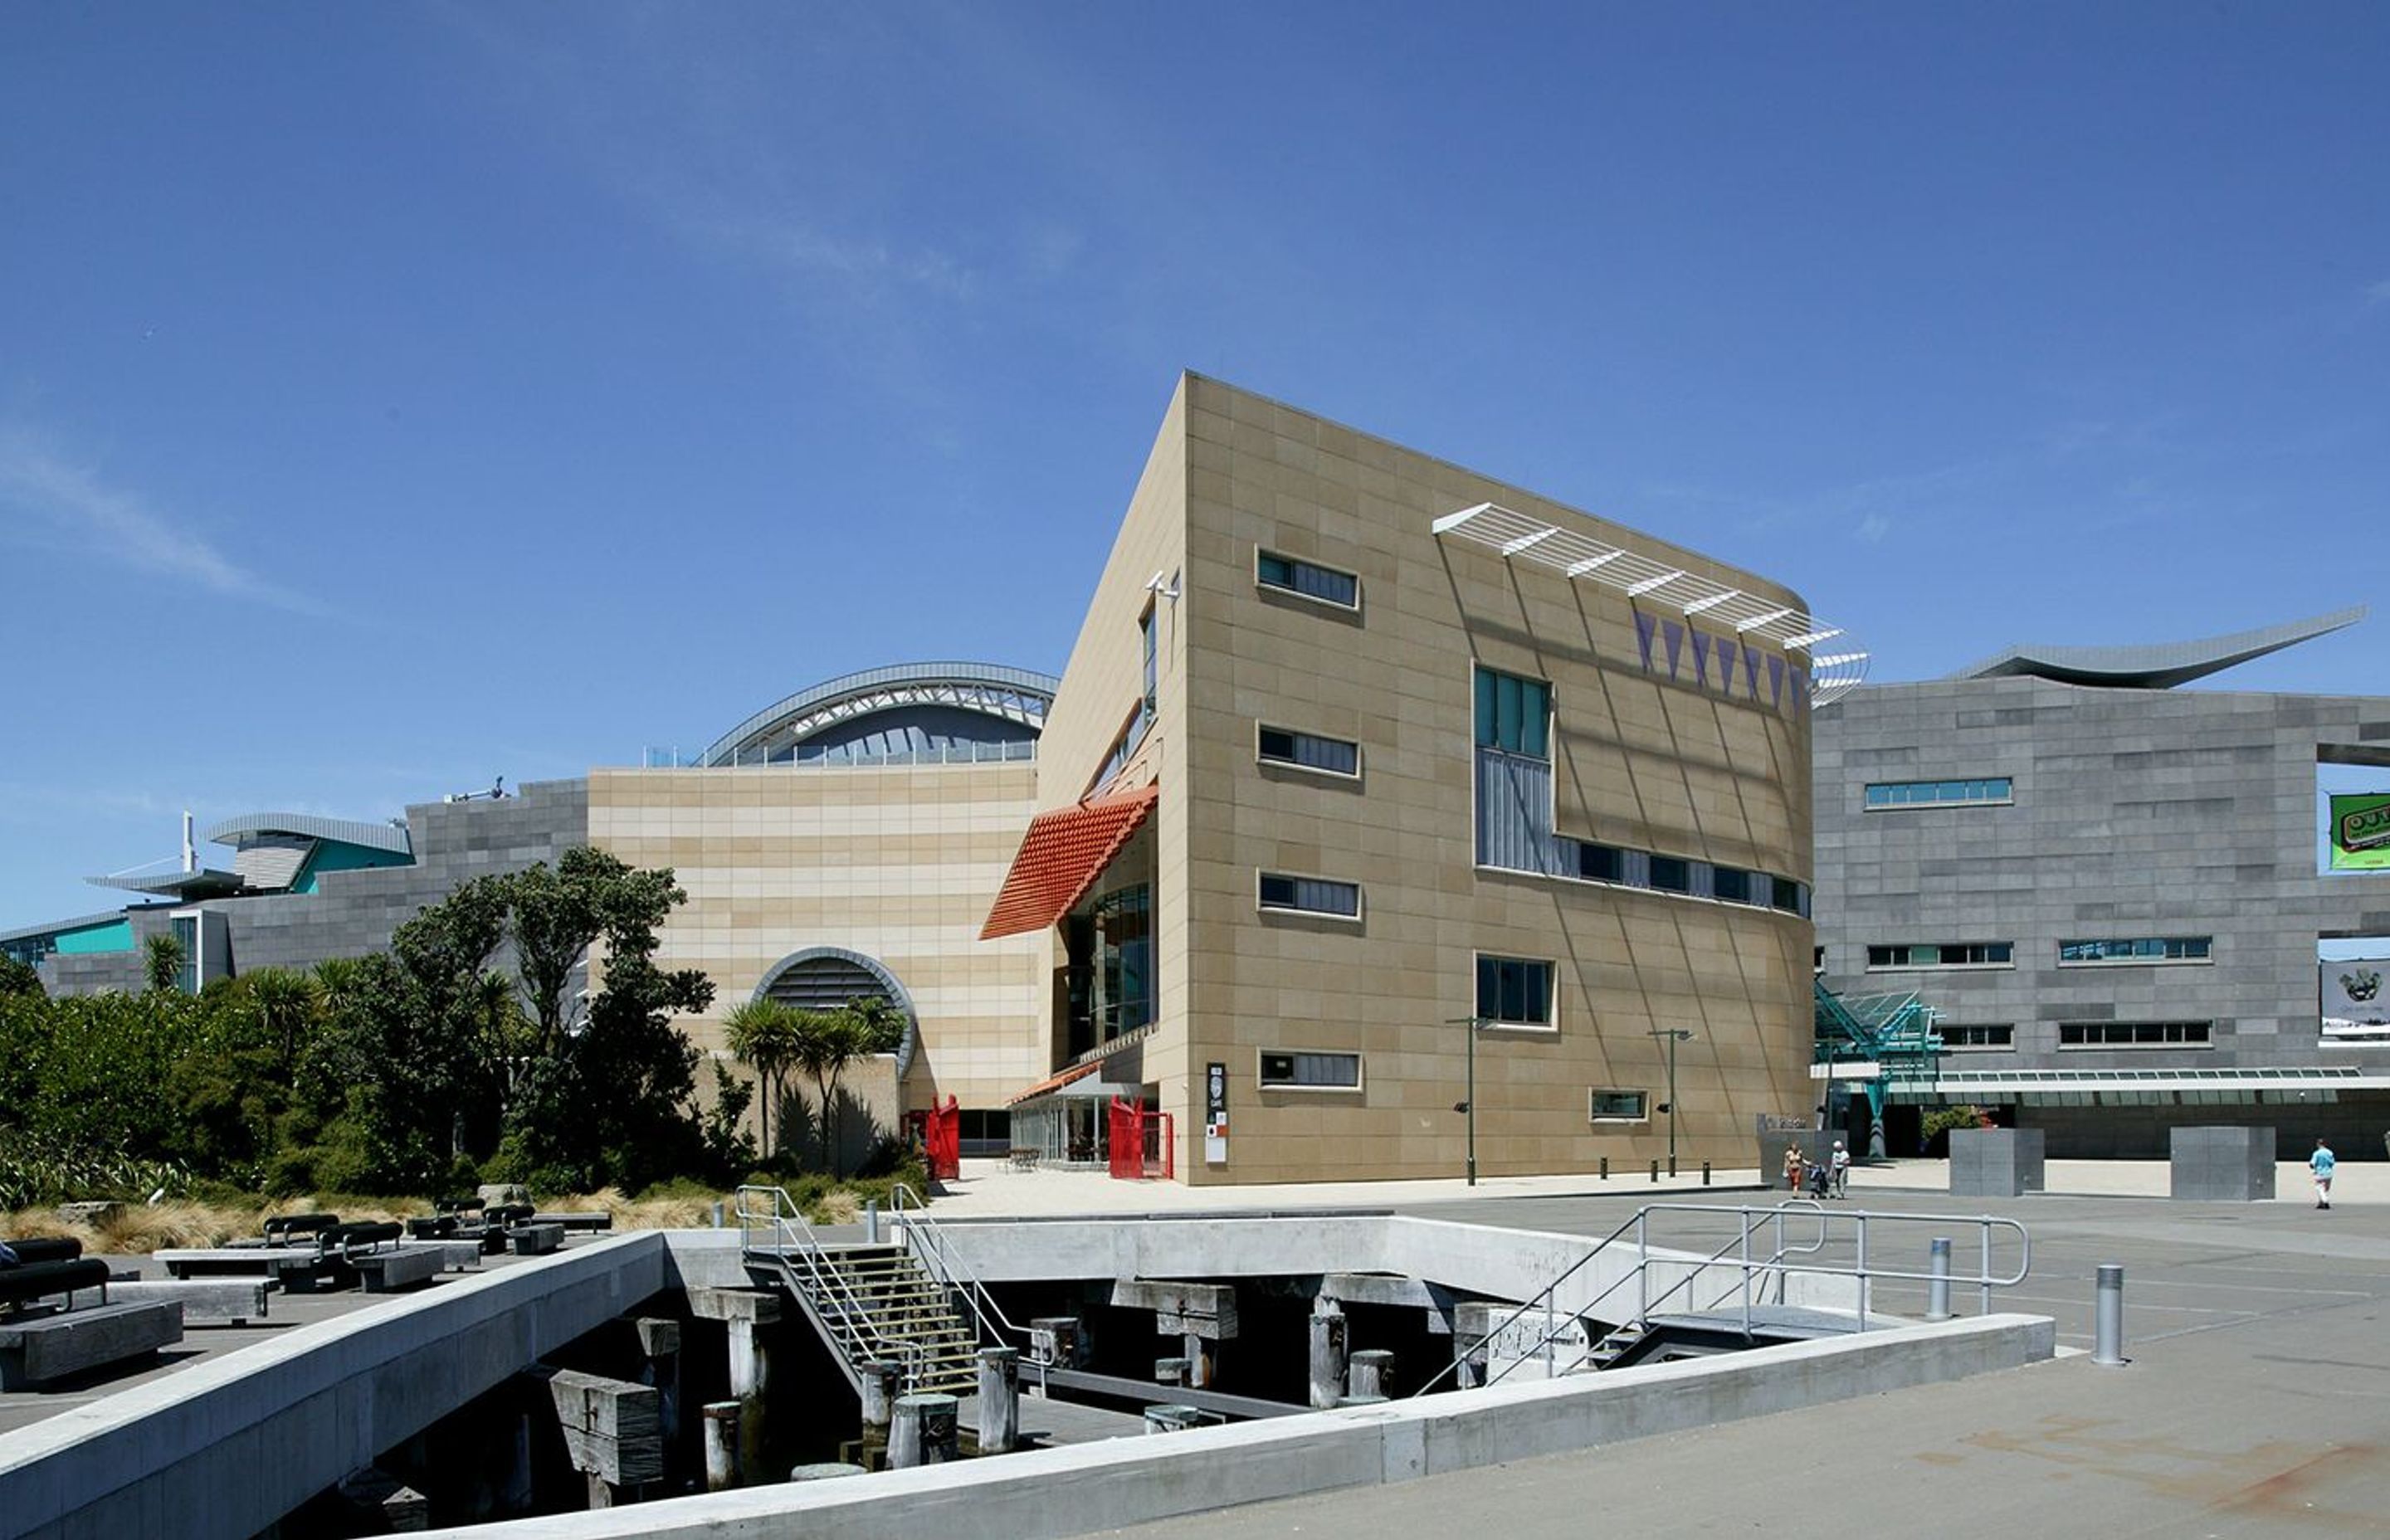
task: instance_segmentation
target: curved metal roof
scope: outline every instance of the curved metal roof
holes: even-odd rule
[[[2358,622],[2370,612],[2361,605],[2299,621],[2202,639],[2170,643],[2106,647],[2047,647],[2020,644],[1949,676],[1955,679],[2025,675],[2084,686],[2157,689],[2169,688]]]
[[[402,854],[412,854],[410,835],[405,828],[392,825],[328,818],[302,814],[261,813],[238,816],[215,824],[204,832],[205,841],[236,845],[246,836],[278,833],[336,841]]]
[[[796,693],[752,715],[712,744],[698,762],[705,767],[736,763],[741,751],[755,748],[764,738],[799,743],[831,725],[879,711],[911,705],[941,705],[976,712],[1040,730],[1060,680],[1042,673],[987,663],[941,661],[890,665],[839,676]]]

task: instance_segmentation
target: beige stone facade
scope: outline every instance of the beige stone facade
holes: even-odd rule
[[[1479,953],[1551,964],[1552,1025],[1487,1029],[1477,1036],[1477,1159],[1485,1174],[1638,1167],[1667,1149],[1665,1031],[1680,1030],[1675,1126],[1680,1161],[1747,1161],[1755,1114],[1799,1114],[1810,1107],[1811,925],[1802,915],[1716,899],[1486,868],[1475,859],[1474,676],[1478,664],[1550,687],[1553,833],[1806,883],[1810,868],[1808,719],[1798,700],[1746,699],[1643,666],[1634,597],[1431,533],[1435,519],[1484,501],[1579,530],[1788,608],[1802,600],[1765,579],[1225,385],[1189,376],[1176,392],[1089,609],[1040,745],[1039,807],[1062,808],[1087,794],[1141,697],[1140,617],[1152,610],[1158,664],[1153,725],[1132,775],[1159,779],[1150,839],[1156,1028],[1133,1062],[1176,1124],[1177,1172],[1195,1183],[1449,1175],[1462,1169],[1467,1122],[1459,1113]],[[1255,735],[1264,725],[1358,743],[1357,776],[1260,763]],[[1256,900],[1261,873],[1358,884],[1357,917],[1266,912]],[[1262,1089],[1264,1053],[1358,1054],[1358,1086]],[[1263,553],[1357,577],[1357,605],[1335,603],[1256,582]],[[1204,1067],[1218,1061],[1228,1074],[1227,1160],[1204,1159]],[[1596,1123],[1588,1110],[1593,1091],[1641,1093],[1642,1118]],[[1059,1007],[1043,1023],[1053,1061],[1068,1048]],[[1049,930],[1042,968],[1060,968],[1063,949]]]
[[[920,1052],[904,1087],[904,1106],[919,1109],[951,1094],[966,1108],[1001,1107],[1005,1097],[1047,1073],[1047,1045],[1032,1027],[1044,1017],[1042,955],[1034,938],[981,943],[977,933],[1034,807],[1035,761],[914,765],[790,764],[694,769],[595,769],[589,776],[589,840],[636,866],[671,866],[690,898],[662,932],[659,965],[704,969],[717,986],[714,1010],[684,1025],[700,1049],[719,1050],[721,1013],[750,997],[774,965],[806,948],[842,948],[875,959],[900,983],[920,1023]],[[897,1122],[885,1062],[858,1084],[884,1127]]]

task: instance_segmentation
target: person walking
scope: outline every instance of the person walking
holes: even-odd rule
[[[1801,1189],[1805,1160],[1797,1145],[1788,1145],[1782,1167],[1782,1172],[1788,1189],[1797,1193]]]
[[[1847,1184],[1851,1160],[1844,1140],[1834,1141],[1830,1161],[1833,1197],[1847,1199]]]
[[[2315,1150],[2308,1161],[2313,1177],[2317,1198],[2316,1208],[2326,1211],[2331,1207],[2330,1195],[2336,1162],[2334,1155],[2324,1139],[2318,1138]]]

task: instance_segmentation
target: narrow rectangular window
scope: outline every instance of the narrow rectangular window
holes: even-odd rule
[[[1330,568],[1261,550],[1256,558],[1256,578],[1260,585],[1291,593],[1346,610],[1359,609],[1357,576]]]
[[[1993,805],[2013,802],[2012,778],[2004,776],[1943,781],[1870,783],[1863,789],[1864,806],[1870,811],[1899,808],[1940,808]]]
[[[1359,775],[1360,750],[1357,742],[1262,725],[1258,730],[1258,758],[1264,762],[1350,777]]]
[[[1259,906],[1265,910],[1317,914],[1344,918],[1357,918],[1361,911],[1361,890],[1357,884],[1331,879],[1264,872],[1259,875]]]
[[[1648,1120],[1649,1099],[1647,1092],[1609,1089],[1593,1089],[1588,1093],[1589,1122],[1596,1123],[1617,1122],[1640,1122]]]
[[[1713,895],[1721,900],[1740,904],[1749,904],[1750,880],[1752,874],[1740,869],[1725,866],[1717,866],[1713,869]]]
[[[1653,854],[1651,859],[1651,886],[1660,891],[1682,893],[1691,892],[1691,878],[1689,863],[1682,859]]]
[[[1349,1053],[1266,1049],[1259,1052],[1257,1083],[1262,1089],[1358,1090],[1362,1084],[1360,1054]]]
[[[1624,881],[1624,855],[1619,849],[1587,842],[1581,842],[1578,847],[1579,860],[1579,875],[1584,879],[1611,883],[1618,883]]]

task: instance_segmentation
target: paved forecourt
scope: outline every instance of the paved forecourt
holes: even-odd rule
[[[2332,1212],[2320,1213],[2289,1167],[2271,1203],[2176,1203],[2161,1197],[2043,1195],[2010,1200],[1951,1200],[1938,1161],[1861,1173],[1849,1205],[1894,1213],[1995,1213],[2023,1219],[2033,1234],[2033,1274],[2024,1286],[1997,1293],[1994,1307],[2055,1316],[2062,1351],[2090,1347],[2094,1268],[2106,1262],[2126,1266],[2127,1367],[2098,1367],[2083,1351],[2046,1365],[1500,1467],[1253,1506],[1116,1532],[1148,1540],[1368,1534],[1391,1540],[1496,1531],[1513,1540],[1606,1533],[1848,1533],[1880,1525],[1940,1534],[2347,1534],[2383,1532],[2390,1493],[2390,1167],[2345,1165]],[[1603,1234],[1645,1197],[1561,1197],[1448,1201],[1406,1208],[1436,1217]],[[2081,1173],[2073,1161],[2052,1167],[2051,1184],[2165,1190],[2164,1162],[2119,1163]],[[1890,1285],[1879,1298],[1897,1311],[1917,1308]],[[1747,1192],[1715,1196],[1721,1206],[1761,1201]]]

